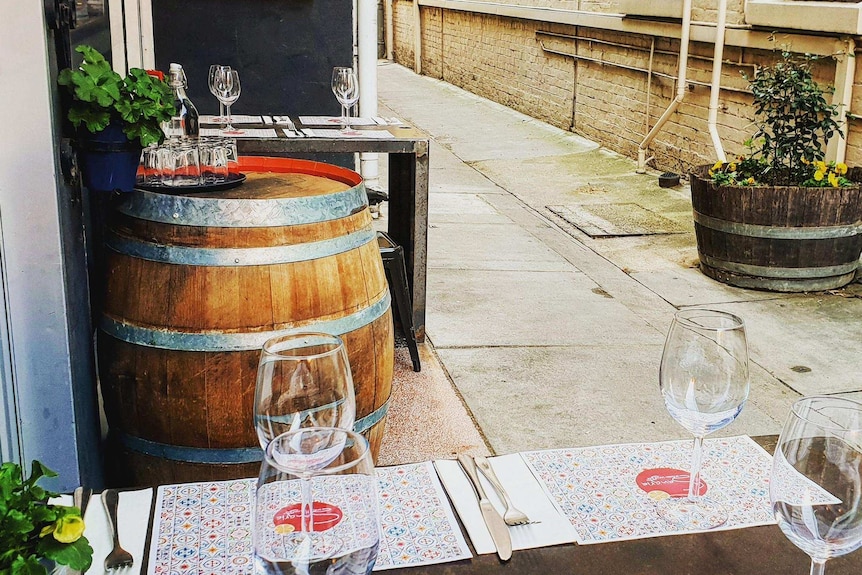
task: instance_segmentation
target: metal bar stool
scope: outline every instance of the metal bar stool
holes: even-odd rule
[[[378,243],[385,271],[395,305],[394,308],[406,339],[414,371],[419,372],[421,368],[419,355],[412,318],[412,299],[409,289],[403,251],[403,247],[394,242],[390,236],[384,232],[378,230],[377,235]]]

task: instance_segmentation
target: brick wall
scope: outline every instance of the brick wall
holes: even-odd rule
[[[440,79],[561,128],[571,130],[613,150],[635,158],[640,143],[677,95],[679,40],[595,29],[436,8],[422,8],[422,73]],[[685,172],[692,165],[714,162],[715,154],[707,125],[713,52],[712,44],[691,43],[684,100],[648,148],[655,160],[650,164],[658,169]],[[723,66],[718,128],[726,152],[731,156],[743,152],[742,142],[753,133],[751,98],[741,73],[753,73],[755,63],[769,62],[775,54],[727,46]],[[413,0],[395,0],[395,61],[413,68]],[[847,163],[862,165],[862,122],[851,121],[847,152]],[[695,0],[696,19],[714,20],[714,1]],[[834,82],[835,63],[827,59],[818,66],[817,78],[823,84]],[[614,12],[617,2],[580,0],[580,8]],[[742,18],[743,0],[730,0],[728,20]],[[521,0],[522,5],[557,7],[563,0]],[[851,109],[862,110],[862,91],[857,90]],[[650,47],[654,49],[651,81],[648,73]]]

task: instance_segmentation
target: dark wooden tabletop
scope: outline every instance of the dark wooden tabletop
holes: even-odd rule
[[[469,575],[489,574],[551,575],[564,574],[615,575],[803,575],[809,574],[810,558],[789,542],[776,525],[686,535],[680,535],[578,546],[574,544],[514,551],[511,560],[503,564],[495,554],[476,556],[471,560],[428,566],[387,570],[390,574]],[[862,575],[862,551],[828,561],[825,572],[829,575]],[[777,439],[774,435],[753,438],[772,454]]]

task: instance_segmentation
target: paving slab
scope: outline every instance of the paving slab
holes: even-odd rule
[[[511,220],[494,209],[480,194],[468,193],[433,194],[429,199],[429,220],[432,230],[441,224],[512,224]],[[438,251],[445,253],[448,250],[442,249]]]
[[[432,269],[429,273],[429,292],[435,294],[429,301],[427,328],[432,342],[436,348],[475,346],[495,347],[504,346],[590,345],[611,346],[623,340],[630,345],[663,343],[664,336],[615,299],[608,297],[591,279],[576,271],[562,272],[457,269]]]
[[[776,378],[802,395],[833,394],[858,391],[862,382],[862,319],[862,299],[829,293],[813,296],[743,302],[722,305],[722,308],[737,314],[745,320],[752,359]]]
[[[439,356],[454,380],[495,453],[508,453],[527,450],[690,438],[689,433],[673,420],[664,407],[658,384],[658,369],[661,353],[661,344],[634,345],[480,348],[438,349]],[[715,436],[775,433],[794,394],[788,392],[785,396],[778,390],[756,385],[757,391],[737,419]],[[778,406],[778,420],[773,414],[773,406]],[[766,402],[768,411],[761,407]]]
[[[480,224],[476,218],[464,217],[467,221],[463,223],[435,223],[429,231],[429,265],[433,268],[445,268],[487,270],[557,271],[564,272],[571,271],[571,265],[537,239],[509,221],[494,223],[487,223],[488,217]],[[481,241],[477,241],[477,235],[481,235]],[[436,272],[432,268],[431,275]]]

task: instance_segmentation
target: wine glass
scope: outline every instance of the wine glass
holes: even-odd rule
[[[731,423],[741,411],[749,393],[749,360],[746,334],[743,321],[737,316],[716,310],[702,309],[685,309],[675,314],[666,339],[661,360],[659,379],[661,392],[668,412],[677,422],[694,435],[694,442],[687,497],[681,498],[667,498],[657,503],[658,514],[673,525],[683,530],[704,530],[722,525],[728,519],[728,510],[707,495],[709,487],[701,481],[702,443],[704,436]]]
[[[352,431],[327,427],[310,427],[299,429],[277,436],[267,446],[256,489],[253,539],[255,570],[258,574],[357,573],[369,574],[376,560],[379,544],[377,481],[367,439]]]
[[[225,105],[226,109],[226,126],[223,128],[222,133],[228,135],[242,134],[242,131],[235,128],[231,125],[231,105],[239,98],[241,91],[241,86],[238,71],[232,69],[226,72],[225,79],[218,92],[217,97],[221,103]]]
[[[342,113],[342,132],[349,132],[349,109],[359,100],[359,89],[357,77],[353,69],[348,67],[335,67],[333,71],[331,88],[336,98],[341,105]]]
[[[219,116],[213,120],[217,123],[222,123],[226,121],[225,114],[224,104],[219,98],[219,92],[226,90],[226,85],[231,67],[223,65],[210,65],[208,79],[209,90],[219,101]]]
[[[272,338],[264,343],[259,363],[255,390],[254,421],[260,443],[263,448],[275,437],[283,433],[304,427],[336,427],[351,430],[355,422],[355,392],[347,354],[342,340],[337,336],[321,333],[294,333]]]
[[[789,540],[811,557],[810,575],[824,575],[826,560],[852,552],[862,546],[862,404],[846,398],[816,396],[801,399],[795,402],[781,432],[774,454],[770,485],[770,499],[779,528]]]

